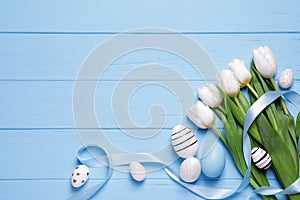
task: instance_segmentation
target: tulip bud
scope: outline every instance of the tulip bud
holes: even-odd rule
[[[258,48],[253,50],[254,57],[254,61],[256,68],[262,77],[267,78],[272,78],[275,74],[277,70],[277,67],[275,57],[269,47],[266,46],[262,46]]]
[[[239,82],[241,86],[242,87],[246,86],[251,80],[252,77],[250,72],[248,70],[244,62],[244,61],[238,59],[234,59],[233,61],[228,64],[228,69],[230,69],[233,73],[236,78]]]
[[[203,101],[204,104],[212,108],[216,108],[217,107],[222,103],[223,99],[222,95],[219,90],[218,90],[214,84],[210,83],[198,89],[198,94],[199,98]]]
[[[227,69],[222,69],[218,75],[217,73],[216,79],[217,85],[221,88],[222,88],[225,93],[230,97],[236,97],[238,94],[240,90],[240,85],[238,81],[231,70]]]
[[[189,110],[187,113],[188,118],[196,125],[200,128],[205,129],[209,128],[213,125],[215,121],[215,117],[213,112],[208,106],[204,105],[201,101],[197,101]]]

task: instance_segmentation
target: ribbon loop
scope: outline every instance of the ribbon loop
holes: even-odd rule
[[[264,94],[258,99],[255,102],[250,108],[246,114],[245,119],[244,129],[243,136],[247,137],[248,133],[247,135],[248,130],[256,118],[266,107],[272,103],[278,98],[281,96],[283,96],[294,105],[298,108],[300,109],[300,95],[297,93],[293,91],[269,91]],[[266,186],[255,189],[255,192],[262,195],[282,195],[295,194],[300,193],[300,176],[295,182],[288,187],[284,189],[274,187],[270,187]],[[246,160],[251,160],[251,149],[247,148],[250,147],[244,143],[243,148],[244,152],[244,156]],[[249,168],[251,171],[251,163],[246,163],[249,171]],[[298,152],[300,152],[299,143],[300,145],[300,139],[298,142]]]
[[[98,183],[94,185],[89,188],[84,189],[77,192],[67,200],[77,200],[88,199],[90,198],[98,192],[108,181],[111,178],[113,171],[111,167],[110,160],[109,156],[105,150],[98,146],[85,146],[87,147],[82,147],[77,151],[77,155],[76,155],[78,159],[81,163],[86,165],[89,167],[97,167],[104,166],[108,168],[107,170],[107,174],[105,179],[102,183],[98,184]]]

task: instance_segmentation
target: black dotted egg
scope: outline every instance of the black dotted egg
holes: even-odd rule
[[[271,166],[272,162],[272,160],[269,154],[263,149],[258,147],[254,147],[251,151],[251,155],[253,163],[260,169],[266,170],[267,169]]]

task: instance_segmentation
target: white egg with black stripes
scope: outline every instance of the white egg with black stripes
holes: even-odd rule
[[[251,153],[252,161],[255,165],[256,166],[260,169],[266,170],[267,169],[271,166],[272,162],[272,160],[269,154],[263,149],[258,147],[254,147],[253,149],[252,147]]]
[[[189,129],[186,127],[182,125],[178,125],[173,128],[171,137],[173,149],[174,149],[177,155],[183,158],[187,158],[195,156],[197,153],[199,148],[199,144],[197,138],[193,132]]]

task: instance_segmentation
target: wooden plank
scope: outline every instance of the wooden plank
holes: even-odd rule
[[[76,131],[66,130],[17,130],[0,131],[1,140],[0,153],[1,159],[6,161],[0,166],[0,170],[7,173],[0,173],[0,179],[9,180],[25,180],[32,179],[36,180],[51,179],[69,179],[71,173],[73,169],[77,164],[76,156],[76,152],[81,146],[85,144],[86,140],[82,140]],[[103,130],[105,135],[113,145],[121,149],[126,152],[147,153],[154,152],[170,144],[170,138],[171,130],[162,130],[159,134],[147,139],[135,138],[115,129],[116,130]],[[230,155],[229,155],[225,149],[227,158],[226,168],[220,179],[229,179],[233,178],[237,179],[242,178],[235,167]],[[105,167],[95,169],[91,169],[92,179],[104,179],[106,172]],[[168,179],[168,176],[161,170],[149,173],[149,179]],[[115,171],[113,179],[128,179],[128,174],[120,171]],[[195,132],[201,145],[204,140],[205,134]],[[178,160],[174,167],[179,167],[178,164],[183,160]],[[90,130],[84,130],[82,134],[88,134]],[[207,181],[208,177],[202,176],[202,179]],[[96,140],[94,144],[99,144]]]
[[[110,180],[104,188],[95,195],[93,199],[120,199],[120,193],[123,199],[131,199],[135,200],[142,199],[148,200],[157,199],[172,199],[176,200],[187,199],[202,199],[190,192],[179,186],[171,180],[147,180],[141,184],[128,180]],[[47,200],[58,199],[65,199],[76,193],[71,187],[68,180],[30,180],[26,181],[20,180],[22,181],[0,181],[1,192],[0,197],[2,199],[12,199],[16,200],[25,199],[43,199]],[[252,194],[253,190],[249,185],[244,191],[224,200],[245,199]],[[225,187],[232,188],[230,187],[236,185],[240,182],[237,180],[227,180],[221,185],[213,181],[212,185],[216,187]],[[285,200],[285,197],[280,196],[278,200]],[[95,184],[100,182],[90,180],[91,183]],[[252,197],[258,199],[258,196],[255,195]]]
[[[0,157],[4,162],[0,167],[0,171],[5,172],[0,174],[0,184],[1,188],[0,199],[22,199],[47,197],[50,191],[55,191],[51,197],[57,199],[64,199],[69,196],[76,193],[76,190],[71,189],[69,180],[71,172],[76,165],[75,153],[77,149],[81,145],[77,133],[73,131],[59,130],[50,131],[40,130],[28,131],[19,130],[15,131],[0,131],[1,140],[0,153]],[[149,192],[160,193],[160,195],[174,196],[175,200],[178,196],[186,195],[193,197],[192,193],[187,192],[170,179],[162,170],[147,173],[147,178],[142,184],[138,184],[131,179],[128,173],[115,171],[111,179],[101,192],[96,195],[105,199],[108,195],[112,199],[117,199],[118,196],[111,196],[117,188],[121,188],[128,197],[135,199],[140,196],[147,196]],[[202,174],[197,184],[210,187],[223,188],[232,188],[240,183],[241,177],[234,165],[232,159],[226,151],[226,167],[222,175],[217,179],[210,179]],[[113,135],[114,138],[118,138],[118,144],[124,145],[120,147],[128,151],[145,147],[149,149],[151,142],[146,145],[141,142],[132,142],[132,138],[117,131],[110,130],[107,135]],[[90,180],[88,185],[99,183],[105,178],[105,169],[101,168],[91,168],[91,173]],[[155,141],[157,146],[167,141],[169,136],[169,131],[164,131],[162,137],[158,137]],[[279,185],[274,180],[274,174],[269,170],[268,172],[272,185]],[[243,198],[252,191],[250,186],[240,194]],[[203,135],[197,134],[200,144],[203,140]],[[174,167],[179,167],[180,161],[179,159]],[[169,192],[165,194],[161,194],[162,189]],[[178,195],[173,194],[178,192]]]
[[[294,68],[296,81],[291,89],[299,91],[300,87],[299,76],[300,29],[299,12],[300,4],[295,0],[284,2],[276,2],[268,0],[263,3],[257,0],[241,3],[231,0],[224,2],[209,1],[205,2],[194,0],[187,2],[150,1],[142,3],[136,0],[121,2],[92,0],[84,3],[77,1],[62,1],[54,0],[50,2],[3,0],[0,7],[0,114],[0,157],[3,161],[0,166],[0,199],[64,199],[77,192],[71,189],[69,180],[71,171],[77,165],[75,153],[82,142],[76,132],[73,117],[72,100],[73,88],[80,65],[92,49],[118,32],[140,27],[165,27],[184,33],[204,47],[220,70],[233,58],[238,57],[249,63],[253,49],[261,45],[269,45],[273,50],[277,58],[280,71],[287,67]],[[114,144],[127,151],[137,152],[142,151],[149,152],[169,143],[169,135],[173,126],[181,121],[180,104],[187,105],[192,101],[196,101],[196,92],[203,79],[183,60],[167,53],[147,50],[126,55],[116,60],[106,72],[95,93],[97,116],[107,137]],[[194,99],[185,99],[181,94],[179,100],[161,87],[144,87],[132,95],[132,100],[124,99],[124,103],[118,107],[126,111],[128,107],[132,118],[138,125],[146,126],[151,119],[148,114],[149,108],[156,103],[163,104],[167,112],[153,116],[158,123],[166,120],[165,127],[160,134],[144,139],[135,138],[120,131],[114,121],[111,109],[111,98],[115,91],[114,87],[124,74],[131,71],[134,67],[151,63],[165,64],[186,78],[194,92]],[[97,194],[96,198],[111,199],[187,199],[200,199],[193,194],[188,192],[169,179],[161,170],[148,174],[148,178],[140,185],[132,181],[128,173],[115,172],[111,180],[102,191]],[[226,168],[219,181],[209,179],[202,174],[198,183],[213,187],[231,187],[237,185],[242,180],[227,152],[227,161]],[[105,169],[92,169],[90,183],[99,183],[104,177]],[[246,190],[229,199],[245,199],[253,190],[250,186]],[[129,79],[119,82],[125,86],[142,85],[137,80]],[[144,72],[150,74],[160,74],[160,68],[149,68]],[[82,131],[87,134],[99,127],[88,126]],[[268,175],[272,180],[272,185],[278,185],[274,180],[274,174],[269,171]],[[203,141],[204,134],[200,130],[197,134],[199,141]],[[185,81],[169,80],[174,85],[181,85]],[[95,80],[83,80],[85,84],[99,83]],[[135,126],[122,126],[131,132]],[[166,80],[162,75],[154,81]],[[146,129],[140,128],[135,131],[142,131]]]
[[[24,2],[20,2],[16,0],[2,0],[0,11],[1,15],[0,22],[0,31],[3,32],[117,32],[140,27],[165,27],[179,31],[190,32],[279,32],[299,31],[299,5],[297,1],[293,0],[282,2],[276,2],[269,0],[262,3],[258,0],[247,2],[239,2],[232,0],[224,2],[215,1],[206,1],[206,2],[194,0],[187,2],[172,2],[166,1],[162,2],[157,0],[149,2],[142,2],[135,0],[125,1],[102,1],[92,0],[83,4],[81,1],[62,1],[56,0],[49,2],[39,2],[32,0]]]
[[[103,81],[98,86],[95,95],[95,114],[98,119],[101,128],[113,128],[117,127],[124,128],[135,128],[139,127],[143,130],[151,121],[151,116],[149,113],[154,105],[161,105],[166,111],[156,112],[152,118],[157,125],[151,127],[154,128],[173,128],[174,125],[182,123],[191,125],[191,122],[183,115],[196,100],[197,89],[205,82],[195,81],[187,81],[191,87],[192,95],[188,90],[178,94],[174,94],[169,89],[180,87],[187,82],[177,81],[168,81],[169,88],[160,86],[156,84],[145,87],[141,87],[144,83],[133,81],[125,81],[118,83],[125,87],[140,86],[138,91],[128,96],[126,95],[119,97],[122,101],[117,105],[112,106],[112,99],[116,100],[115,93],[121,91],[115,90],[116,81]],[[74,81],[0,81],[1,100],[0,109],[1,109],[0,118],[0,129],[7,129],[58,128],[98,128],[98,125],[75,126],[73,115],[72,100]],[[135,124],[116,124],[115,120],[118,113],[128,113],[128,116],[124,115],[122,120],[126,120],[130,117]],[[296,81],[290,90],[300,91],[300,82]],[[86,98],[82,98],[82,105],[86,102]],[[83,82],[87,84],[91,84],[94,82]],[[165,121],[165,125],[160,123]],[[183,107],[187,109],[182,111]],[[186,97],[187,94],[191,96]]]
[[[0,60],[1,64],[0,71],[0,79],[5,80],[75,80],[81,65],[85,59],[94,48],[105,40],[110,38],[114,35],[0,35]],[[269,35],[262,34],[254,35],[241,35],[237,34],[221,35],[208,34],[200,35],[186,35],[203,47],[216,65],[218,69],[225,67],[229,61],[237,57],[243,59],[246,63],[250,63],[253,49],[262,45],[269,45],[273,50],[278,62],[279,71],[287,67],[295,69],[295,77],[300,77],[300,72],[299,68],[300,58],[298,55],[300,51],[300,38],[299,34]],[[101,80],[117,80],[133,68],[144,64],[155,63],[168,66],[183,75],[186,79],[193,80],[198,80],[201,78],[186,61],[174,55],[160,51],[142,50],[144,51],[136,51],[130,54],[121,57],[110,65]],[[157,70],[150,69],[146,73],[155,74],[159,74],[159,67]],[[120,48],[114,46],[111,48]]]
[[[3,131],[0,131],[1,140],[0,157],[6,162],[0,166],[0,170],[7,173],[0,173],[0,180],[26,180],[30,179],[35,180],[56,180],[69,179],[71,173],[73,169],[77,164],[76,153],[79,148],[86,143],[81,138],[76,131],[64,130],[17,130]],[[152,153],[170,144],[170,138],[171,130],[163,130],[157,135],[147,139],[134,138],[125,134],[119,130],[103,130],[105,135],[113,145],[121,149],[125,152],[146,153]],[[236,168],[230,154],[224,148],[226,155],[226,167],[219,180],[235,179],[241,179],[241,175]],[[105,178],[106,172],[105,166],[98,168],[91,168],[91,179],[101,179]],[[157,170],[149,173],[148,177],[151,179],[169,179],[167,175],[161,170]],[[123,179],[127,180],[129,175],[125,172],[115,170],[112,179],[116,180]],[[195,131],[201,147],[205,137],[205,133]],[[182,159],[178,159],[172,166],[175,171],[178,167]],[[204,182],[212,180],[202,174],[200,179]],[[275,175],[269,170],[267,175],[273,180]],[[84,130],[85,134],[89,134],[89,130]],[[99,144],[96,140],[94,144]],[[34,143],[30,141],[35,141]]]

